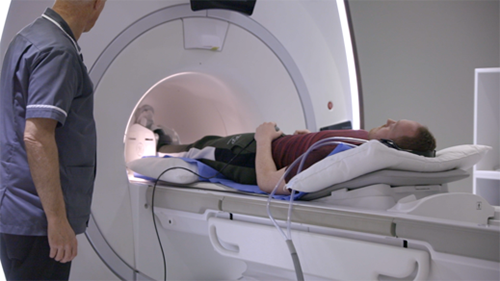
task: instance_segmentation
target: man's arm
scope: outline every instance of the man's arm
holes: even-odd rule
[[[50,248],[50,257],[58,261],[63,263],[71,261],[77,254],[77,242],[75,234],[68,221],[65,206],[60,180],[58,153],[55,137],[55,129],[57,124],[56,120],[43,118],[35,118],[26,120],[26,126],[24,134],[24,139],[30,171],[48,221],[48,237]]]
[[[256,143],[256,152],[255,167],[257,179],[257,183],[260,189],[265,192],[271,193],[285,172],[285,168],[278,170],[277,169],[272,156],[272,141],[282,135],[282,132],[275,129],[276,124],[268,122],[261,125],[256,129],[255,137]],[[281,185],[277,188],[276,194],[289,194],[289,192],[282,189],[286,182],[282,181]]]

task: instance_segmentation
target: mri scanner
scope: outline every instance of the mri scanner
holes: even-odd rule
[[[265,213],[267,196],[245,194],[217,184],[199,183],[189,186],[161,183],[136,178],[126,165],[129,161],[156,153],[156,136],[150,132],[151,127],[160,128],[181,143],[190,143],[205,135],[228,135],[253,131],[262,122],[274,120],[285,133],[300,128],[316,131],[347,122],[353,129],[362,128],[362,107],[346,6],[343,0],[293,0],[289,1],[257,0],[251,15],[226,9],[204,9],[193,11],[188,0],[129,1],[109,0],[94,30],[82,36],[79,42],[95,88],[95,115],[98,133],[98,168],[90,222],[86,234],[79,237],[79,255],[73,263],[71,280],[160,280],[166,278],[170,280],[260,280],[295,279],[297,267],[292,263],[287,246]],[[499,208],[490,206],[483,198],[471,195],[464,199],[449,199],[457,204],[472,202],[475,209],[490,210],[479,221],[462,219],[468,214],[445,218],[436,213],[422,215],[345,205],[327,199],[294,202],[291,232],[306,280],[428,279],[499,280]],[[52,1],[12,0],[1,44],[2,56],[15,33],[52,5]],[[286,220],[288,202],[272,202],[271,210],[281,226]],[[152,123],[146,125],[137,115],[147,105]],[[433,185],[437,193],[446,193],[444,184]]]

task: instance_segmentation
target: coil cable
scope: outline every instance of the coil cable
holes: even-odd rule
[[[293,168],[299,164],[297,171],[297,174],[301,172],[305,161],[311,152],[316,149],[326,145],[343,144],[352,147],[357,147],[353,144],[345,141],[363,144],[367,142],[367,140],[348,137],[330,137],[318,141],[312,145],[288,167],[283,175],[278,182],[273,190],[268,197],[266,208],[268,216],[273,224],[277,229],[284,239],[291,255],[296,275],[297,281],[303,281],[304,277],[300,261],[291,236],[291,227],[293,203],[296,192],[293,188],[291,191],[287,215],[286,228],[286,234],[276,220],[273,216],[270,208],[272,200],[276,192],[283,181]]]

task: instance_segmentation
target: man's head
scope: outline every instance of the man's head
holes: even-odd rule
[[[388,119],[385,125],[371,129],[368,135],[369,139],[388,139],[393,141],[402,149],[418,151],[433,151],[436,147],[436,141],[434,137],[426,127],[417,122],[409,120],[403,120],[395,121],[391,119]]]
[[[56,0],[54,4],[53,8],[57,13],[61,15],[70,26],[75,34],[75,36],[78,40],[78,38],[82,32],[86,32],[90,31],[95,24],[105,5],[106,0]]]
[[[83,32],[87,32],[90,31],[95,24],[104,8],[106,1],[107,0],[81,0],[85,2],[86,2],[87,6],[89,6],[90,10],[88,19],[87,24]]]

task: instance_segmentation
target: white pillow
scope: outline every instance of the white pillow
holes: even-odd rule
[[[314,192],[328,187],[332,185],[344,182],[368,173],[383,169],[389,169],[422,172],[434,172],[445,171],[455,169],[468,169],[478,162],[492,147],[481,145],[460,145],[440,150],[436,153],[436,157],[432,158],[425,157],[387,147],[377,140],[372,140],[360,146],[328,157],[316,163],[304,171],[292,178],[286,186],[287,188],[305,192]]]
[[[198,173],[198,168],[196,164],[187,162],[181,159],[177,158],[146,157],[134,160],[128,163],[127,162],[127,167],[133,171],[139,174],[155,179],[159,177],[162,172],[163,174],[160,178],[160,180],[179,184],[189,184],[198,181],[198,176],[194,173]],[[168,169],[172,169],[164,173]]]

